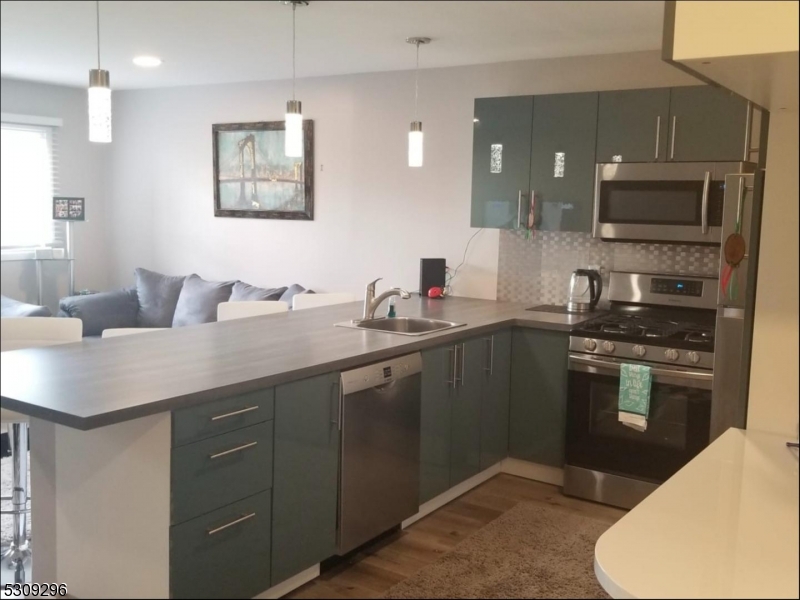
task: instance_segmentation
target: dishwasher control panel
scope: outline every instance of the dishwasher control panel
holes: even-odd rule
[[[386,384],[399,379],[421,372],[422,366],[420,353],[415,353],[345,372],[341,373],[342,393],[346,394]]]

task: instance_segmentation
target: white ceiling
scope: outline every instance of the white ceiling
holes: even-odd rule
[[[297,77],[409,69],[414,67],[414,49],[403,41],[409,36],[427,36],[434,39],[432,45],[421,48],[421,68],[500,62],[527,59],[660,49],[663,1],[566,2],[434,1],[312,1],[309,6],[297,9]],[[101,1],[101,65],[111,72],[112,88],[123,89],[291,78],[291,9],[277,1],[160,1]],[[95,3],[86,1],[2,1],[0,72],[8,77],[78,86],[87,85],[89,69],[96,68]],[[144,70],[130,63],[134,55],[157,54],[165,63],[155,70]]]

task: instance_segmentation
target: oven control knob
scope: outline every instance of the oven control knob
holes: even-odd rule
[[[700,356],[697,352],[693,351],[690,351],[687,355],[688,360],[692,363],[696,364],[700,362]]]
[[[595,340],[593,339],[588,339],[588,338],[584,340],[584,347],[586,350],[593,351],[597,348],[597,344]]]
[[[642,357],[645,356],[646,352],[646,348],[644,346],[640,345],[634,345],[632,349],[633,353],[638,357]]]
[[[608,352],[609,353],[613,353],[615,350],[615,345],[613,342],[609,341],[604,341],[602,345],[604,351]]]
[[[666,359],[672,361],[677,361],[679,357],[680,356],[678,351],[674,349],[667,349],[664,354]]]

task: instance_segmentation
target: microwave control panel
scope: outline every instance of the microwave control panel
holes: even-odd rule
[[[664,278],[652,278],[650,286],[650,293],[687,296],[702,297],[704,281]]]

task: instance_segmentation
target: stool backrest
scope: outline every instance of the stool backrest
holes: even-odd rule
[[[0,319],[0,351],[5,351],[37,347],[41,347],[82,341],[83,324],[81,320],[76,318],[30,317],[5,317]]]
[[[101,336],[103,339],[128,335],[144,333],[163,330],[168,328],[110,328],[103,331]]]
[[[293,310],[298,310],[323,306],[354,302],[356,301],[356,297],[350,293],[317,293],[313,294],[298,294],[293,297]]]
[[[287,302],[280,301],[234,301],[230,302],[223,302],[218,305],[217,320],[224,321],[242,318],[287,312],[289,307]]]

